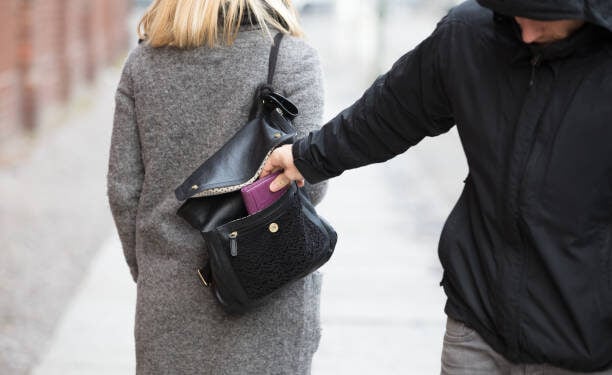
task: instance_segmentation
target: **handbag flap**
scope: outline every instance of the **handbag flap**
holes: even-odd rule
[[[191,174],[175,191],[176,198],[181,202],[189,198],[222,194],[238,190],[256,180],[260,173],[267,158],[273,149],[281,145],[294,142],[296,134],[290,120],[297,115],[297,108],[287,99],[278,94],[266,94],[263,98],[263,108],[259,116],[248,122],[226,143]]]

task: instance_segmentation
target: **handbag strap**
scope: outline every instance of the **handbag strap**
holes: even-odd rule
[[[284,34],[280,32],[275,35],[272,47],[271,48],[269,57],[268,70],[267,85],[272,85],[272,83],[276,67],[276,62],[277,62],[280,45]]]
[[[281,31],[275,35],[270,51],[269,55],[268,68],[268,74],[266,83],[260,86],[256,91],[255,95],[253,99],[253,103],[249,112],[249,121],[256,117],[261,107],[261,97],[266,93],[273,92],[272,86],[273,78],[275,73],[281,41],[284,35]]]

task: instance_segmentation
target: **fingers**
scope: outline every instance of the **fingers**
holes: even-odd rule
[[[271,160],[273,156],[273,154],[270,155],[270,156],[264,165],[264,166],[260,174],[259,178],[262,178],[268,175],[273,173],[280,168],[276,167],[274,161]]]
[[[293,179],[289,178],[284,174],[280,174],[280,175],[276,177],[273,181],[270,186],[270,191],[275,192],[290,184],[292,180]],[[298,187],[303,187],[305,183],[304,179],[298,179],[300,180],[295,180]]]
[[[275,192],[290,184],[292,180],[297,182],[298,187],[304,186],[304,178],[295,166],[293,162],[292,149],[292,145],[283,145],[272,152],[264,166],[260,177],[264,177],[278,170],[283,170],[283,173],[276,177],[270,186],[270,191]]]
[[[280,174],[280,175],[276,177],[272,183],[270,185],[270,191],[275,192],[280,190],[291,183],[291,180],[283,174]]]
[[[285,145],[278,148],[273,151],[268,158],[265,163],[261,173],[260,178],[268,175],[278,170],[284,169],[286,164],[284,155],[287,151],[286,148],[288,147],[289,153],[291,156],[291,145]]]
[[[264,166],[264,168],[260,174],[259,178],[262,178],[269,175],[270,174],[274,172],[274,170],[266,169]]]

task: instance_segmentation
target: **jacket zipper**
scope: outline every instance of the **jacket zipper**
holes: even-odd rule
[[[532,57],[530,61],[531,67],[532,67],[531,71],[531,75],[529,85],[529,87],[532,87],[535,83],[535,75],[537,67],[539,66],[542,60],[542,56],[541,54],[537,54]]]
[[[525,237],[525,229],[521,221],[521,202],[524,197],[524,190],[529,171],[534,160],[534,149],[537,145],[536,136],[538,130],[539,124],[537,124],[533,132],[533,143],[528,151],[527,159],[519,181],[517,185],[516,206],[513,213],[514,219],[522,249],[520,256],[520,260],[517,296],[517,318],[515,324],[515,344],[516,355],[520,354],[521,342],[521,321],[520,316],[522,308],[521,306],[522,294],[525,288],[526,278],[527,256],[527,247],[529,243]],[[530,60],[531,70],[529,85],[530,90],[536,84],[536,72],[542,61],[542,55],[538,53],[533,56]]]

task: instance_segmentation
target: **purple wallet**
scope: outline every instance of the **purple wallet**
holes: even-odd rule
[[[269,187],[271,183],[281,172],[276,172],[258,180],[242,188],[241,193],[248,213],[253,214],[262,210],[269,206],[281,197],[289,187],[289,184],[276,192],[271,192]]]

